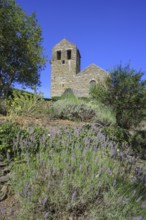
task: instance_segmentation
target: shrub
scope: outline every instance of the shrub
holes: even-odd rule
[[[21,159],[25,156],[23,155],[28,155],[33,158],[34,156],[39,150],[42,145],[46,147],[45,143],[47,140],[48,135],[48,131],[40,127],[32,127],[24,128],[20,127],[20,125],[8,121],[1,124],[0,125],[0,151],[1,159],[5,160],[5,159],[13,161],[14,160]]]
[[[119,147],[129,146],[128,145],[130,146],[130,143],[131,137],[128,131],[127,130],[122,128],[115,125],[109,125],[111,126],[107,126],[104,128],[104,132],[107,136],[108,135],[109,138],[117,143],[118,143]]]
[[[31,94],[15,90],[14,90],[11,98],[9,98],[8,103],[8,114],[13,117],[14,116],[35,116],[39,117],[43,116],[47,114],[49,110],[48,102],[43,99],[41,95],[37,93]]]
[[[94,122],[98,121],[103,123],[108,124],[114,123],[114,115],[110,109],[111,108],[107,108],[103,105],[99,103],[95,102],[90,102],[89,100],[85,100],[79,99],[75,97],[75,98],[70,99],[66,99],[60,100],[54,103],[51,110],[52,112],[50,113],[51,117],[56,118],[67,119],[71,120],[84,121],[94,121]]]
[[[97,100],[99,102],[106,104],[107,100],[108,93],[107,89],[105,85],[97,84],[96,85],[91,87],[89,93],[91,97],[93,100]]]
[[[71,88],[67,88],[64,92],[61,97],[61,99],[75,99],[76,98]]]
[[[50,99],[54,102],[60,100],[62,98],[59,96],[55,96]]]
[[[7,111],[6,104],[6,100],[0,97],[0,114],[5,115],[6,115]]]
[[[75,104],[67,102],[61,101],[59,102],[58,102],[53,105],[53,109],[54,117],[56,118],[72,120],[77,121],[88,121],[94,118],[95,114],[95,112],[92,108],[87,106],[88,105],[82,104]]]
[[[5,122],[1,124],[0,125],[0,151],[1,159],[5,159],[8,158],[6,159],[14,158],[14,156],[16,152],[13,151],[13,142],[16,138],[18,133],[22,131],[18,125],[14,123],[8,121],[6,122]]]
[[[110,220],[117,219],[134,219],[134,217],[141,216],[145,217],[146,213],[145,206],[145,199],[146,191],[145,187],[146,181],[144,171],[136,166],[136,158],[128,156],[128,154],[117,148],[117,144],[113,141],[110,141],[96,126],[73,128],[68,127],[60,130],[50,132],[49,140],[48,138],[35,155],[35,160],[29,159],[29,154],[26,155],[27,164],[16,164],[13,168],[13,187],[18,194],[21,202],[21,209],[17,219],[29,219],[31,215],[35,219],[41,220],[45,218],[52,219],[63,219],[63,216],[69,217],[72,216],[78,219],[79,216],[85,219],[106,219]],[[49,137],[46,132],[45,136]]]
[[[118,125],[124,128],[128,129],[133,126],[137,126],[144,118],[144,111],[146,107],[146,80],[142,80],[142,75],[143,77],[144,73],[140,71],[136,71],[135,69],[130,68],[129,64],[124,67],[120,65],[111,72],[111,77],[109,89],[109,94],[108,98],[114,109],[116,113],[116,120]]]
[[[91,94],[93,98],[100,99],[103,103],[112,107],[116,115],[116,121],[118,126],[128,129],[134,126],[136,126],[145,118],[146,100],[146,80],[142,80],[142,75],[143,77],[144,73],[131,68],[130,68],[129,64],[124,67],[123,68],[120,64],[112,71],[111,72],[111,77],[107,79],[106,86],[105,88],[101,86],[98,87],[98,85],[91,90]]]
[[[146,131],[144,130],[140,130],[142,131],[138,131],[132,136],[131,141],[131,145],[133,149],[141,158],[142,159],[146,159]]]

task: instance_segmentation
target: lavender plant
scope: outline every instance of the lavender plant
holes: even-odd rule
[[[146,215],[146,174],[142,167],[137,167],[137,159],[129,155],[120,149],[116,142],[109,140],[108,136],[104,135],[100,129],[94,126],[86,126],[75,128],[65,127],[60,130],[45,132],[39,138],[39,149],[34,152],[27,150],[33,146],[34,136],[33,132],[29,134],[29,138],[23,140],[23,155],[27,163],[14,165],[12,182],[14,190],[18,193],[22,205],[18,219],[27,219],[33,215],[35,220],[46,219],[61,219],[63,215],[72,215],[77,217],[82,216],[86,219],[106,219],[110,220],[117,219],[133,219],[140,216],[144,219]],[[32,153],[34,157],[32,158]]]
[[[51,110],[52,110],[52,114],[50,115],[54,118],[57,118],[73,120],[80,121],[99,121],[106,124],[114,124],[115,122],[115,117],[112,111],[108,108],[100,103],[92,101],[90,101],[79,99],[76,97],[72,98],[68,98],[60,100],[59,100],[53,104]]]

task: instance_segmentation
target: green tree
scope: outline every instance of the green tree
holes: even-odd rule
[[[129,128],[133,126],[137,126],[145,117],[146,105],[146,80],[142,80],[142,78],[144,74],[142,71],[137,71],[134,69],[129,66],[131,65],[126,65],[124,66],[120,65],[116,67],[109,73],[111,73],[111,77],[107,78],[106,85],[106,87],[105,87],[101,85],[94,87],[91,91],[91,96],[95,99],[97,99],[107,105],[111,106],[115,112],[117,125],[123,128],[129,129]]]
[[[34,13],[31,16],[27,15],[25,11],[21,9],[21,7],[15,3],[15,0],[0,0],[0,91],[3,91],[6,96],[8,91],[13,84],[18,83],[25,86],[30,87],[34,85],[40,85],[40,72],[44,67],[47,58],[43,55],[43,48],[41,44],[42,42],[42,36],[41,29]]]
[[[136,126],[143,120],[145,116],[146,102],[146,80],[142,80],[142,78],[144,74],[142,71],[137,71],[134,69],[129,66],[131,65],[125,65],[127,66],[123,67],[119,65],[111,71],[111,78],[108,79],[108,99],[109,103],[113,106],[113,108],[116,113],[116,118],[117,124],[121,127],[128,129],[132,126]]]

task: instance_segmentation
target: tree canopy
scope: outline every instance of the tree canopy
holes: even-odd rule
[[[116,121],[119,126],[123,128],[129,129],[132,126],[136,126],[145,118],[146,108],[146,80],[143,80],[142,78],[144,74],[142,71],[138,71],[130,67],[130,65],[129,64],[124,66],[120,65],[116,66],[110,73],[111,77],[107,78],[106,88],[102,85],[96,85],[91,91],[91,95],[95,100],[95,98],[107,105],[111,106],[113,109],[115,113],[116,117]]]
[[[0,90],[7,92],[11,85],[18,83],[23,85],[29,87],[40,84],[40,72],[44,67],[47,58],[43,55],[43,48],[41,44],[42,42],[42,36],[41,29],[34,13],[31,15],[27,15],[25,11],[21,7],[15,3],[15,0],[0,0]]]

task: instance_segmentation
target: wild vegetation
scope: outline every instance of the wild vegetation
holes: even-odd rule
[[[116,120],[117,125],[123,128],[129,129],[133,126],[138,126],[140,122],[144,120],[145,119],[146,99],[146,80],[141,79],[144,75],[143,71],[138,71],[130,67],[130,65],[129,64],[124,66],[120,65],[114,68],[111,72],[111,77],[107,79],[107,81],[105,86],[99,85],[96,86],[91,89],[91,93],[92,97],[96,100],[99,100],[109,106],[112,107],[114,112],[115,112]]]
[[[131,219],[140,216],[146,216],[145,201],[145,195],[146,191],[145,186],[146,181],[144,172],[141,167],[137,167],[137,159],[124,151],[119,144],[109,140],[100,127],[86,125],[78,128],[66,127],[60,130],[57,129],[53,132],[37,128],[30,127],[26,129],[19,128],[20,132],[13,136],[13,140],[12,149],[6,149],[7,160],[23,161],[20,163],[13,163],[11,178],[11,186],[21,201],[21,207],[18,219],[29,219],[32,215],[34,219],[63,219],[63,215],[69,218],[69,216],[85,219]],[[15,124],[8,125],[15,130],[18,129]]]
[[[1,62],[0,67],[0,96],[0,112],[3,116],[4,120],[0,122],[0,219],[5,220],[41,220],[45,219],[54,220],[76,220],[146,220],[146,136],[145,123],[146,101],[146,81],[142,79],[143,73],[130,68],[129,64],[125,67],[119,66],[111,72],[111,78],[108,79],[104,86],[96,85],[91,89],[89,98],[83,99],[77,98],[69,88],[58,101],[46,101],[37,92],[30,94],[20,91],[14,90],[12,96],[7,97],[8,89],[15,83],[19,83],[26,86],[34,86],[39,85],[39,74],[45,63],[46,59],[42,53],[43,49],[41,45],[42,39],[41,30],[34,14],[29,16],[12,0],[0,1],[0,16],[1,34],[0,38],[1,50],[0,58]],[[60,120],[69,120],[75,122],[69,126],[65,125],[59,128],[58,126],[47,127],[47,124],[38,126],[31,122],[40,119],[53,121]],[[3,202],[8,200],[14,195],[19,207],[15,206],[15,201],[11,207]],[[27,124],[21,123],[27,118],[29,118]],[[142,122],[143,128],[140,127]]]
[[[122,219],[145,219],[146,215],[146,174],[144,153],[145,154],[145,132],[137,131],[131,135],[129,130],[119,126],[116,122],[115,111],[114,113],[112,104],[108,109],[109,104],[93,98],[85,99],[80,99],[74,96],[71,92],[67,92],[60,100],[47,102],[43,100],[39,94],[30,95],[23,93],[14,91],[12,98],[7,99],[7,121],[0,124],[0,158],[2,162],[8,165],[10,174],[6,183],[0,182],[2,190],[7,183],[10,194],[17,194],[17,199],[20,203],[19,211],[16,216],[14,208],[1,207],[1,215],[4,220],[6,218],[23,220],[34,219],[36,220],[51,219],[57,220],[62,219],[113,220]],[[30,125],[20,126],[15,122],[17,118],[24,118],[29,115],[35,119],[48,116],[49,120],[64,119],[72,120],[77,122],[73,126],[53,127],[50,129],[39,126]],[[3,201],[8,195],[8,191],[0,194]]]
[[[24,86],[31,87],[35,85],[40,85],[40,72],[44,67],[45,61],[46,63],[46,58],[43,53],[43,48],[41,44],[42,42],[42,36],[41,29],[36,18],[35,13],[31,15],[27,15],[25,11],[13,0],[0,0],[0,27],[1,31],[0,36],[0,46],[1,44],[0,53],[0,61],[1,59],[0,68],[0,93],[2,92],[6,97],[10,87],[15,84],[20,84]]]

